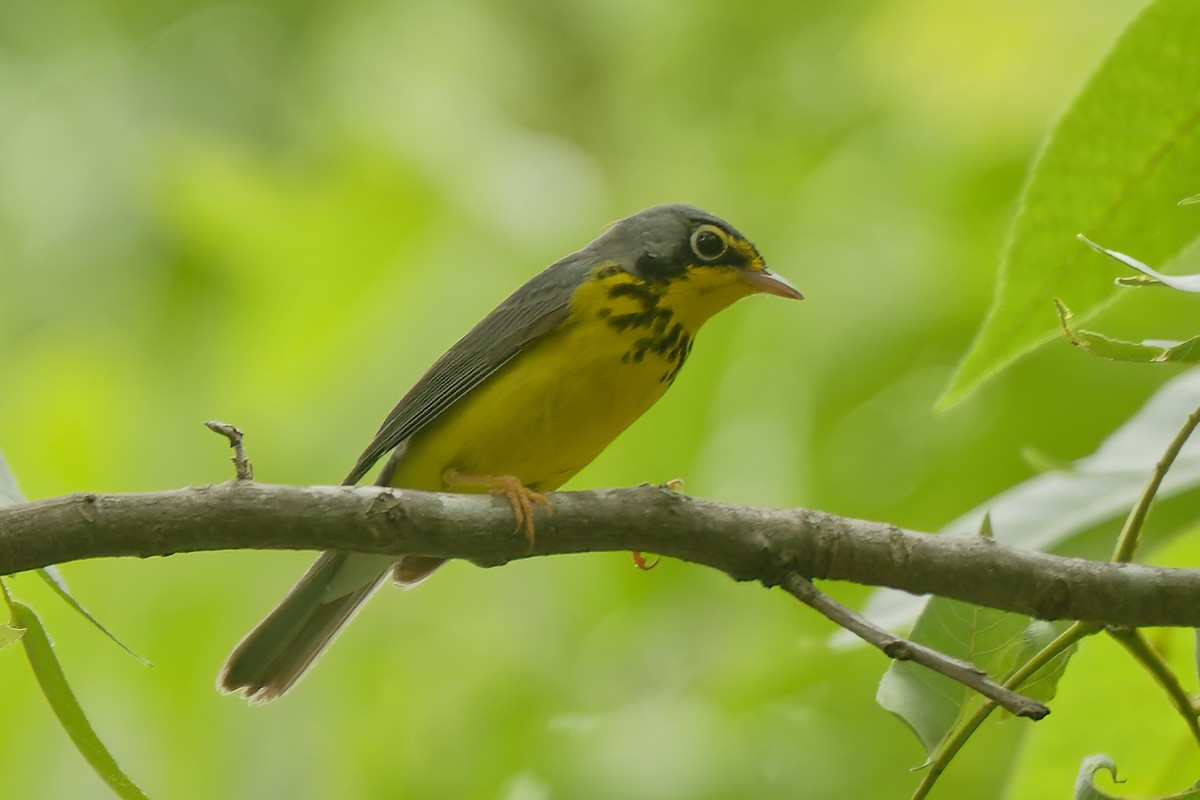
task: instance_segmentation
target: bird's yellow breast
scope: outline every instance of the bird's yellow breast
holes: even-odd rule
[[[646,411],[668,388],[689,353],[695,332],[706,318],[746,293],[730,282],[649,285],[614,267],[600,269],[574,292],[565,322],[527,347],[473,391],[408,440],[391,476],[391,485],[430,490],[446,489],[441,478],[449,470],[475,475],[514,475],[534,491],[555,490],[595,458],[617,435]]]

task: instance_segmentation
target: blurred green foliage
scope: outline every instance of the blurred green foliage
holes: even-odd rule
[[[686,478],[688,492],[738,502],[809,506],[931,530],[1030,474],[1023,447],[1065,459],[1089,452],[1173,371],[1085,358],[1063,341],[1022,362],[945,415],[931,411],[989,304],[998,256],[1025,170],[1044,131],[1143,3],[1078,0],[850,0],[840,3],[445,2],[39,3],[0,0],[0,447],[30,498],[81,490],[138,491],[228,479],[227,446],[200,426],[215,417],[241,425],[260,480],[303,483],[336,482],[402,391],[454,340],[534,271],[590,239],[610,220],[660,201],[692,202],[730,219],[809,297],[799,305],[750,299],[711,322],[673,391],[572,484],[578,488]],[[147,670],[103,639],[30,574],[10,587],[44,616],[67,674],[103,740],[151,797],[757,798],[906,796],[924,752],[908,730],[873,701],[884,660],[873,651],[829,648],[830,626],[779,595],[674,561],[642,575],[620,554],[539,560],[487,571],[453,564],[415,592],[382,591],[307,680],[282,702],[254,710],[211,689],[223,656],[301,572],[310,555],[246,552],[67,566],[73,591],[116,633],[157,665]],[[1136,781],[1137,764],[1165,764],[1156,776],[1170,789],[1196,768],[1186,732],[1144,677],[1097,639],[1083,644],[1047,722],[991,724],[947,772],[940,797],[1029,797],[1071,783],[1082,756],[1108,751]],[[0,797],[101,797],[106,789],[69,745],[13,647],[1,657]],[[1195,334],[1190,299],[1138,292],[1104,320],[1114,335],[1140,336],[1152,301],[1156,337]],[[1191,657],[1182,632],[1162,635],[1176,661]],[[851,602],[868,590],[835,586]]]
[[[1024,353],[1059,336],[1060,330],[1043,312],[1048,297],[1064,298],[1081,314],[1090,317],[1125,294],[1099,272],[1086,270],[1086,253],[1065,233],[1074,230],[1121,242],[1123,246],[1156,263],[1166,263],[1187,251],[1197,238],[1195,215],[1172,213],[1195,190],[1200,169],[1200,139],[1194,135],[1200,106],[1200,60],[1195,59],[1200,6],[1191,0],[1157,0],[1129,26],[1053,128],[1030,171],[1000,269],[996,297],[976,339],[941,402],[956,403],[974,386]]]

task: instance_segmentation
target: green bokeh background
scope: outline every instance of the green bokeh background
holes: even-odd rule
[[[1143,3],[1084,0],[849,0],[845,2],[452,2],[40,3],[0,0],[0,447],[31,499],[74,491],[149,491],[230,478],[227,447],[200,425],[212,417],[242,426],[260,480],[321,484],[339,480],[397,398],[436,356],[530,274],[596,235],[608,221],[658,202],[692,202],[730,219],[808,296],[802,305],[754,297],[712,321],[671,393],[570,485],[581,489],[684,477],[689,493],[736,502],[808,506],[930,531],[1027,475],[1023,445],[1063,458],[1084,454],[1139,405],[1168,372],[1088,360],[1063,342],[1029,359],[947,414],[931,410],[986,309],[1013,203],[1041,135]],[[831,626],[780,594],[674,561],[643,575],[621,553],[535,560],[489,571],[455,563],[413,592],[382,591],[314,672],[285,701],[254,709],[212,690],[226,652],[294,581],[310,554],[242,552],[75,564],[63,571],[90,609],[157,666],[143,669],[23,577],[12,588],[43,611],[79,696],[121,762],[154,798],[850,798],[907,796],[924,753],[903,725],[873,704],[883,658],[863,649],[829,650]],[[940,796],[998,797],[1051,784],[1067,792],[1090,724],[1084,686],[1105,686],[1106,646],[1088,648],[1093,677],[1063,684],[1077,709],[1044,722],[1033,745],[1016,722],[991,725],[947,774]],[[103,797],[106,793],[53,720],[16,648],[0,653],[0,797]],[[1157,311],[1155,338],[1194,334]],[[845,585],[835,593],[854,603],[868,590]]]

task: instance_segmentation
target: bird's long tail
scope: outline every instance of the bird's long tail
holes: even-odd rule
[[[341,552],[327,552],[322,554],[277,607],[239,643],[227,661],[218,679],[219,688],[226,692],[243,692],[251,702],[264,702],[278,697],[297,681],[382,581],[397,560],[394,556]]]

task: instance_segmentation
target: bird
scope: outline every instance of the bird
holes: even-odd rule
[[[703,322],[741,298],[760,293],[801,300],[804,296],[787,280],[770,270],[754,245],[725,220],[691,205],[673,204],[651,207],[615,222],[585,247],[556,261],[522,285],[439,358],[395,405],[342,483],[357,484],[386,455],[375,484],[421,490],[497,494],[509,499],[520,531],[533,541],[535,506],[547,504],[544,494],[565,484],[662,396],[680,372]],[[258,703],[275,699],[291,688],[389,574],[400,587],[413,587],[442,565],[443,558],[329,551],[322,553],[279,605],[238,643],[218,676],[218,689]]]

